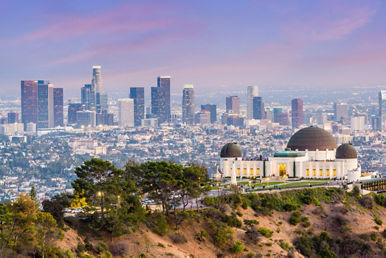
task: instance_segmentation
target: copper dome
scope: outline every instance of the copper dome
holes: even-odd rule
[[[236,144],[238,143],[227,143],[222,147],[220,155],[221,158],[233,158],[242,157],[242,153],[240,147]]]
[[[311,127],[304,128],[296,132],[290,139],[286,147],[292,150],[306,151],[305,150],[311,151],[320,150],[332,150],[338,148],[335,140],[331,134],[323,129],[317,127],[309,126]]]

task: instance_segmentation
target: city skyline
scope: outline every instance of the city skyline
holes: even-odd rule
[[[337,2],[323,1],[309,3],[305,1],[278,4],[266,2],[248,1],[241,3],[224,1],[219,9],[217,1],[210,2],[198,1],[192,2],[166,1],[161,4],[151,1],[146,3],[135,1],[128,3],[121,1],[111,3],[99,1],[76,3],[53,3],[45,1],[28,2],[16,1],[3,1],[3,7],[6,13],[2,18],[2,24],[11,24],[1,29],[0,46],[8,50],[3,54],[0,63],[4,75],[0,90],[1,94],[15,94],[10,90],[22,80],[28,78],[46,78],[65,90],[67,97],[76,95],[79,86],[88,83],[88,68],[94,64],[100,64],[104,69],[104,88],[106,92],[127,90],[127,86],[154,86],[154,77],[163,74],[171,74],[173,81],[171,92],[179,92],[186,82],[194,84],[198,92],[204,89],[215,91],[219,89],[228,90],[256,84],[264,88],[269,87],[281,89],[288,87],[316,88],[322,85],[327,88],[339,87],[374,86],[386,83],[383,71],[386,39],[382,32],[385,28],[385,3],[378,1],[341,1]],[[133,63],[127,60],[141,60]],[[23,21],[17,20],[22,15]],[[234,19],[228,20],[230,14]]]

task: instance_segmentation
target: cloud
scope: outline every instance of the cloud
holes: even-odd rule
[[[112,9],[91,15],[75,16],[70,14],[60,15],[60,14],[44,17],[48,25],[36,29],[25,33],[16,37],[5,39],[0,39],[0,43],[5,44],[24,44],[32,41],[53,42],[68,41],[79,37],[90,36],[103,37],[116,34],[121,34],[128,35],[136,33],[167,28],[172,25],[181,22],[158,15],[156,13],[161,13],[168,7],[155,4],[150,5],[142,4],[133,5],[123,4]]]
[[[326,41],[331,41],[344,39],[356,31],[370,22],[376,10],[367,6],[353,7],[342,6],[339,8],[332,6],[324,10],[321,10],[318,14],[314,14],[310,17],[306,17],[302,19],[298,19],[287,22],[283,25],[283,29],[286,36],[293,41],[305,41],[309,42]]]

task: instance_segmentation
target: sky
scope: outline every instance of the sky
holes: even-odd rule
[[[49,0],[0,0],[1,15],[0,20],[0,95],[20,96],[20,79],[42,79],[51,81],[56,87],[63,87],[67,96],[79,96],[82,85],[91,82],[92,65],[101,65],[105,92],[127,92],[130,86],[154,86],[158,75],[170,75],[172,79],[172,92],[181,92],[184,84],[193,84],[198,91],[218,92],[244,89],[248,85],[258,85],[264,88],[276,89],[291,88],[322,89],[352,87],[370,87],[386,84],[386,1],[341,1],[335,0],[311,1],[193,0],[158,1],[82,0],[53,1]]]

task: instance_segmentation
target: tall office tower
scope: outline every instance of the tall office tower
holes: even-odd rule
[[[131,87],[130,90],[130,98],[134,100],[134,125],[137,126],[141,126],[141,122],[145,117],[145,110],[144,91],[144,87]]]
[[[170,113],[171,108],[170,103],[170,76],[161,76],[157,78],[157,87],[152,87],[151,90],[151,112],[158,118],[158,122],[161,123],[165,122],[169,122],[171,117],[171,111]]]
[[[228,96],[230,97],[226,97],[226,112],[228,113],[239,114],[240,112],[240,98],[237,96]]]
[[[81,88],[81,102],[85,107],[87,110],[91,110],[95,105],[95,92],[94,92],[92,84],[85,84],[84,87]]]
[[[379,95],[379,129],[382,130],[386,130],[386,90],[381,90],[378,95]]]
[[[247,118],[248,120],[253,119],[253,97],[258,97],[259,95],[259,87],[257,86],[248,86],[247,91]]]
[[[253,97],[253,119],[264,119],[264,104],[262,98],[263,97]]]
[[[101,70],[101,66],[93,66],[92,83],[92,90],[95,91],[95,104],[97,113],[102,113],[103,110],[107,110],[108,108],[108,99],[107,94],[105,94],[103,90],[103,86]]]
[[[96,125],[96,113],[95,111],[87,110],[80,110],[82,111],[77,111],[76,114],[77,125],[80,126],[85,126],[95,127]]]
[[[216,105],[206,104],[205,105],[201,105],[201,111],[209,111],[210,113],[210,121],[211,123],[215,123],[217,120],[217,116]]]
[[[22,123],[24,123],[24,128],[26,129],[27,124],[30,123],[37,123],[38,105],[37,101],[38,87],[38,81],[34,80],[22,80],[21,83],[21,113]]]
[[[342,104],[336,103],[334,103],[334,115],[335,121],[337,121],[343,123],[347,123],[349,120],[350,119],[349,114],[349,106],[348,104],[340,103]]]
[[[20,123],[19,122],[19,114],[16,112],[9,112],[7,115],[7,120],[8,124]]]
[[[120,99],[118,100],[119,104],[119,125],[122,127],[133,127],[134,125],[134,100],[130,98],[126,98],[124,99]]]
[[[194,93],[194,89],[193,85],[187,84],[185,85],[184,86],[182,100],[182,122],[190,125],[194,124],[195,108]]]
[[[60,126],[64,126],[63,115],[63,88],[54,88],[53,91],[53,97],[54,115],[54,127]]]
[[[79,103],[70,103],[68,106],[68,119],[67,124],[69,125],[73,125],[77,123],[77,115],[76,115],[78,111],[81,111],[85,109],[85,106],[83,104]]]
[[[291,109],[292,123],[292,127],[293,129],[298,128],[304,123],[304,115],[303,104],[303,100],[301,99],[293,99],[291,102]]]
[[[39,79],[38,84],[38,119],[37,128],[53,128],[54,126],[54,109],[53,88],[53,84],[50,83],[46,81],[40,81]]]
[[[103,85],[102,81],[101,66],[93,66],[92,83],[92,85],[95,91],[95,93],[103,93]]]

